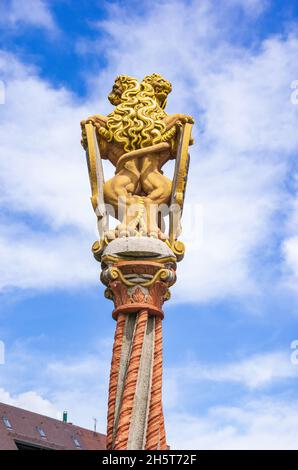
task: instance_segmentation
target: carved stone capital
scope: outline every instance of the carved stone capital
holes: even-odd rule
[[[164,316],[162,308],[164,302],[170,298],[169,288],[176,282],[176,257],[166,244],[158,240],[150,239],[145,239],[119,239],[111,242],[108,248],[102,257],[102,267],[101,280],[106,287],[105,296],[109,299],[113,300],[115,308],[113,312],[113,318],[117,320],[119,313],[136,313],[142,310],[147,310],[149,315],[156,315],[162,318]]]
[[[111,264],[102,270],[101,280],[107,287],[105,294],[106,297],[114,301],[115,308],[112,315],[115,321],[120,313],[135,313],[141,310],[146,309],[149,315],[159,315],[162,319],[164,315],[162,308],[164,301],[170,299],[169,287],[175,283],[176,279],[175,267],[174,263],[161,263],[146,261],[123,261],[123,260]]]

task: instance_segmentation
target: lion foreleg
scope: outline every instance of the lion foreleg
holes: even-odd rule
[[[138,190],[139,182],[139,173],[134,170],[134,172],[130,171],[126,168],[123,168],[122,170],[104,184],[104,193],[105,203],[111,206],[114,213],[113,215],[120,221],[120,224],[117,228],[117,235],[128,236],[136,234],[138,224],[139,224],[141,200],[140,196],[136,194]],[[109,210],[110,214],[113,211]]]
[[[161,233],[161,228],[158,222],[159,214],[162,214],[164,208],[168,208],[169,201],[171,196],[172,182],[164,175],[159,170],[159,158],[156,156],[151,156],[143,159],[142,163],[140,180],[142,189],[146,194],[144,198],[144,202],[146,213],[146,223],[149,236],[164,238],[164,234]]]

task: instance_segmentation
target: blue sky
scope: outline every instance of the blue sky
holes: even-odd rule
[[[0,365],[0,400],[59,418],[65,408],[74,423],[92,428],[94,416],[98,418],[98,428],[104,433],[109,365],[115,324],[111,317],[112,304],[103,297],[103,288],[99,282],[99,268],[89,250],[96,237],[95,219],[89,200],[88,178],[84,154],[80,144],[79,121],[90,114],[110,112],[106,97],[117,73],[130,74],[139,78],[157,71],[173,82],[173,90],[168,102],[168,112],[183,112],[194,115],[196,144],[191,150],[192,158],[182,237],[187,247],[187,255],[178,268],[178,282],[172,289],[172,300],[167,303],[164,324],[164,400],[168,439],[173,448],[297,448],[298,436],[298,366],[291,362],[291,342],[298,339],[298,199],[297,195],[298,109],[291,85],[298,77],[298,7],[296,1],[262,0],[228,0],[117,2],[2,0],[0,4],[0,76],[5,92],[0,105],[0,290],[0,339],[5,345],[5,364]]]

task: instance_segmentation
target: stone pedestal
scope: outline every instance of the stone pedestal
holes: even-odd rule
[[[114,302],[113,318],[117,321],[111,366],[109,390],[107,442],[107,448],[116,450],[137,449],[166,449],[166,440],[162,406],[162,336],[163,302],[170,298],[169,288],[176,281],[176,257],[166,243],[156,239],[144,237],[119,238],[111,242],[101,255],[102,270],[101,279],[106,286],[105,296]],[[96,245],[93,249],[94,255],[98,260]]]

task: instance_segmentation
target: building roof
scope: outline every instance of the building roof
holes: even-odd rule
[[[106,436],[102,434],[68,423],[9,405],[0,402],[0,450],[15,450],[19,449],[26,450],[32,449],[75,450],[102,450],[106,448]]]

